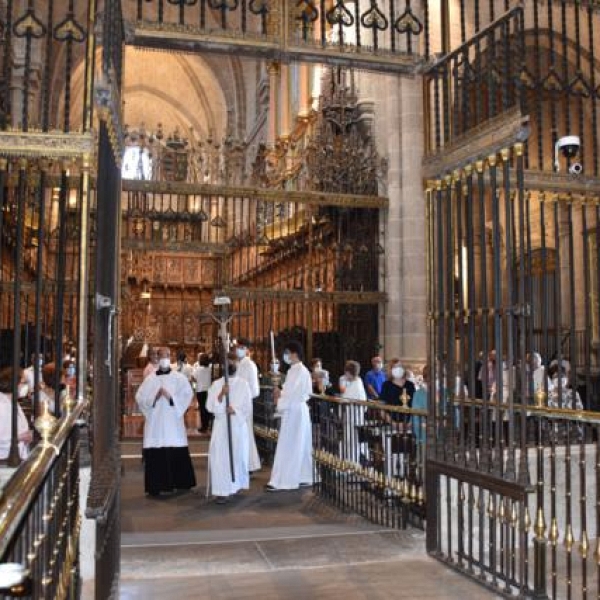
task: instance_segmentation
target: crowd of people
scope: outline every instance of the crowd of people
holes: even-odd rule
[[[44,362],[43,356],[31,355],[29,366],[23,369],[19,368],[16,373],[17,389],[17,435],[19,458],[26,459],[34,439],[33,426],[36,417],[46,412],[53,415],[57,413],[57,406],[63,406],[67,398],[75,396],[76,381],[75,352],[74,348],[68,348],[59,367],[55,361]],[[15,372],[13,367],[0,368],[0,461],[5,461],[9,456],[11,444],[12,424],[12,403]]]
[[[209,356],[200,352],[196,365],[189,365],[184,354],[180,352],[175,363],[171,363],[169,348],[153,348],[148,351],[149,362],[144,371],[144,379],[136,394],[136,400],[145,418],[143,449],[146,493],[151,496],[194,488],[196,482],[189,452],[185,423],[185,414],[194,399],[194,388],[201,420],[199,432],[210,433],[209,458],[210,487],[218,503],[225,503],[228,497],[250,487],[251,475],[262,467],[254,436],[253,403],[260,393],[258,368],[250,356],[251,346],[249,340],[239,339],[227,356],[226,367],[221,365],[221,376],[211,382],[213,371]],[[281,420],[279,438],[270,480],[266,487],[269,492],[295,489],[312,485],[312,429],[307,403],[312,392],[311,375],[303,363],[302,346],[291,341],[284,350],[283,359],[289,368],[282,388],[275,390],[274,397]]]
[[[145,492],[151,496],[194,487],[196,483],[189,452],[185,424],[185,415],[195,396],[200,419],[199,432],[210,435],[209,456],[210,488],[218,503],[225,503],[228,497],[250,487],[251,475],[262,468],[254,437],[253,406],[260,394],[258,369],[251,357],[251,343],[239,338],[227,356],[227,375],[222,364],[215,370],[209,355],[200,352],[194,365],[188,363],[185,354],[179,353],[172,363],[169,348],[150,348],[148,354],[148,363],[144,371],[144,381],[137,391],[136,400],[145,418],[144,442]],[[400,405],[426,407],[427,369],[417,377],[409,370],[405,370],[399,359],[391,359],[385,368],[382,356],[373,357],[370,370],[362,377],[359,363],[352,360],[346,362],[343,374],[334,383],[318,357],[310,362],[310,372],[303,362],[303,348],[298,342],[292,341],[285,346],[282,358],[286,366],[282,386],[273,388],[273,397],[280,424],[271,475],[265,490],[269,492],[298,489],[313,484],[312,439],[312,421],[308,402],[312,394],[333,394],[346,401],[370,400],[394,406]],[[356,414],[348,410],[347,432],[365,423],[366,411],[358,409]],[[354,452],[356,436],[348,436],[345,441],[348,452]],[[359,442],[359,452],[368,456],[368,448],[364,440]],[[213,372],[220,371],[220,376],[213,381]]]

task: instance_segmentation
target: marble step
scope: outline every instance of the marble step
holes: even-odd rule
[[[214,575],[269,572],[283,570],[293,570],[394,562],[402,559],[422,557],[424,553],[424,533],[416,530],[392,531],[374,527],[370,529],[339,525],[312,525],[314,526],[208,531],[123,534],[122,540],[121,561],[121,580],[194,577]]]

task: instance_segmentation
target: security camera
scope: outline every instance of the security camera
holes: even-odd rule
[[[571,159],[578,155],[581,146],[581,142],[579,136],[569,135],[570,136],[565,136],[558,139],[555,145],[555,168],[556,172],[560,172],[559,151],[567,159]],[[577,174],[581,173],[581,165],[579,165],[579,172],[576,168],[573,172],[570,168],[571,174]],[[575,165],[571,166],[575,168]]]
[[[579,175],[583,172],[583,167],[581,163],[576,162],[569,166],[569,173],[572,175]]]

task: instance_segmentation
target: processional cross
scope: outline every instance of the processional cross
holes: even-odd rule
[[[230,312],[231,300],[228,296],[218,296],[213,299],[214,312],[200,313],[200,318],[210,318],[219,325],[219,336],[221,340],[221,347],[223,354],[224,380],[228,390],[225,397],[226,407],[227,427],[229,458],[232,483],[235,482],[235,474],[232,443],[231,418],[229,411],[230,402],[229,393],[229,362],[228,355],[230,344],[228,325],[234,317],[249,316],[250,312]]]

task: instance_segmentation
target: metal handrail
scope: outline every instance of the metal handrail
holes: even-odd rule
[[[62,417],[54,434],[46,441],[41,441],[32,451],[30,455],[18,468],[5,487],[0,498],[0,556],[3,556],[12,542],[18,528],[26,516],[35,499],[38,492],[68,439],[70,433],[87,405],[87,401],[83,401],[76,404],[71,411]]]
[[[595,423],[600,423],[600,413],[595,411],[553,407],[524,404],[516,402],[512,404],[512,410],[517,411],[526,411],[528,414],[535,415],[545,416],[549,418],[562,419],[573,421]],[[502,410],[507,411],[511,409],[511,405],[507,402],[498,402],[494,400],[485,401],[481,399],[471,398],[465,398],[463,399],[455,397],[452,401],[453,408],[459,408],[462,406],[473,406],[486,407],[491,410]],[[445,404],[449,404],[448,400]]]
[[[345,405],[350,404],[358,406],[362,406],[382,411],[405,414],[409,414],[417,416],[427,416],[427,410],[421,409],[416,409],[406,406],[401,406],[389,405],[382,402],[369,400],[367,401],[343,398],[337,396],[333,396],[325,394],[312,394],[311,398],[321,399],[336,404]]]

